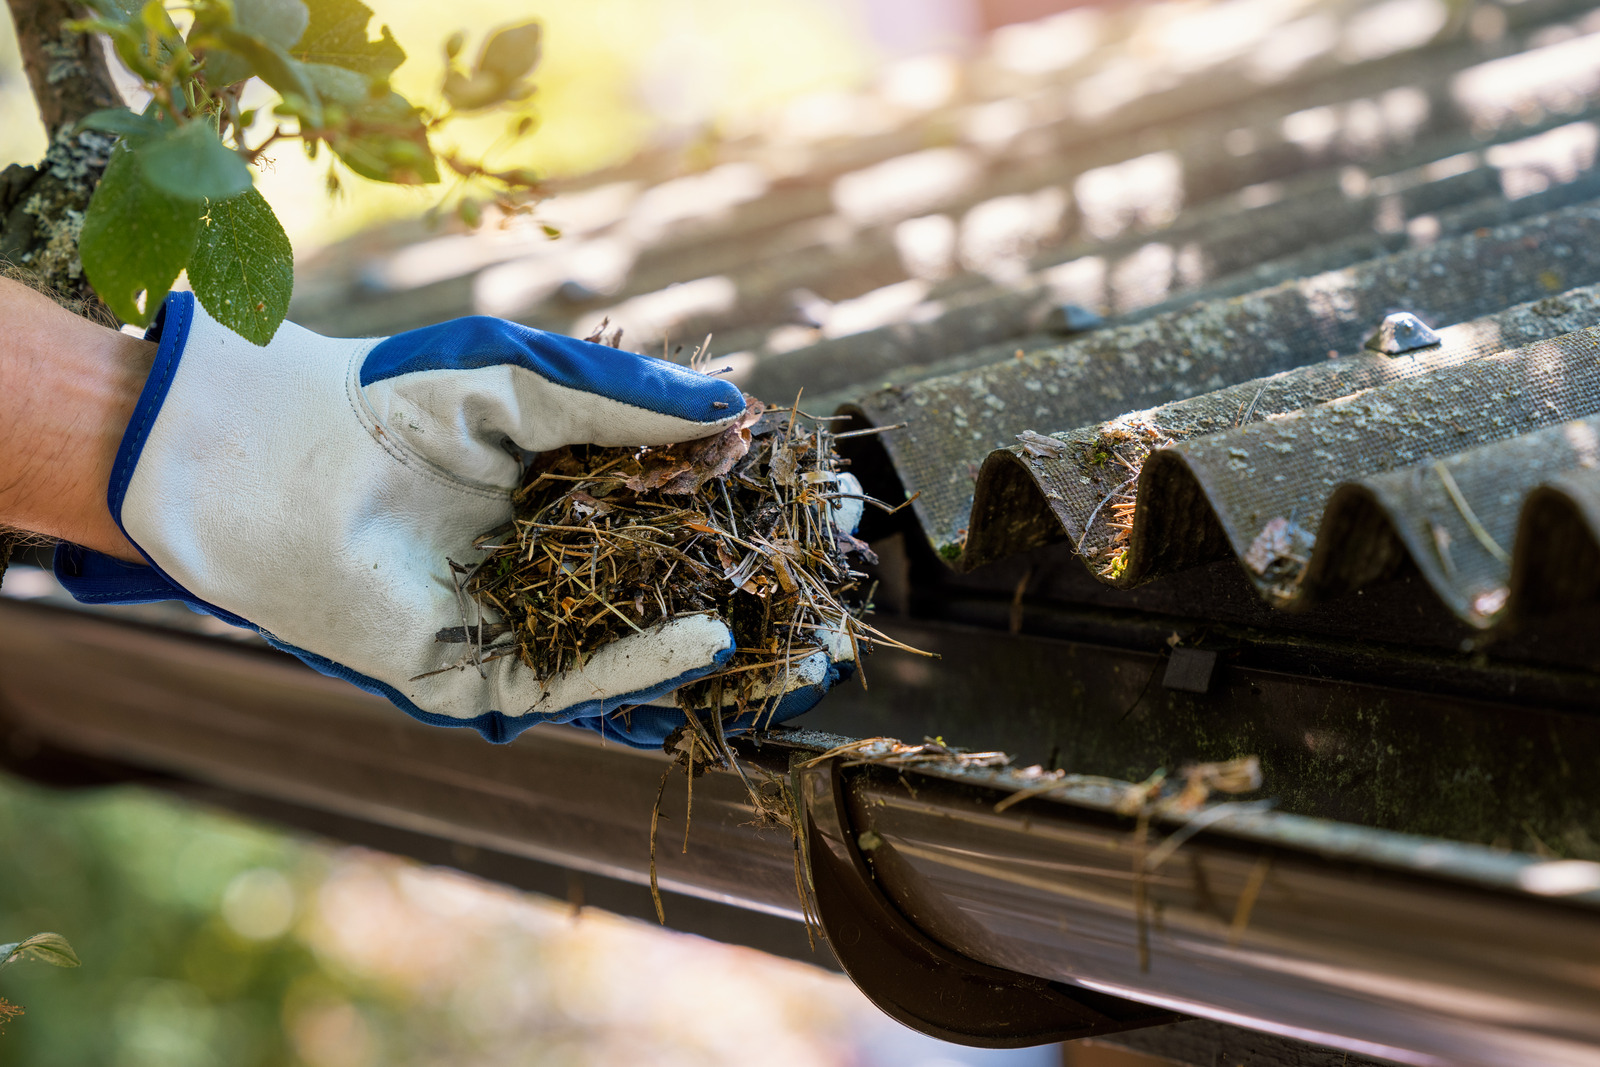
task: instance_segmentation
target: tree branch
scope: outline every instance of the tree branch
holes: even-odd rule
[[[86,15],[81,5],[63,0],[6,0],[15,28],[24,69],[51,146],[39,167],[11,166],[0,172],[0,267],[18,273],[79,314],[116,324],[85,279],[77,248],[84,212],[106,166],[114,139],[96,132],[72,133],[74,125],[91,112],[121,103],[98,38],[64,29],[63,22]],[[0,526],[0,579],[20,535]]]
[[[77,247],[83,218],[106,165],[115,138],[94,131],[74,132],[74,124],[91,112],[119,101],[101,46],[96,38],[66,30],[62,23],[85,13],[80,5],[63,0],[6,0],[16,31],[25,70],[51,143],[45,158],[37,167],[13,165],[0,174],[0,267],[18,267],[28,280],[74,310],[102,319],[108,315],[84,277]]]
[[[22,63],[43,124],[53,144],[58,134],[95,110],[121,104],[98,38],[66,30],[61,24],[69,19],[82,18],[87,14],[82,5],[64,0],[6,0],[15,26]]]

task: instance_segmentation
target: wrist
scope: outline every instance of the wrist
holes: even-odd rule
[[[107,503],[107,490],[116,453],[150,368],[156,346],[78,317],[23,285],[0,278],[0,397],[4,397],[4,420],[0,422],[0,523],[52,538],[70,541],[115,557],[135,561],[142,559],[114,522]]]

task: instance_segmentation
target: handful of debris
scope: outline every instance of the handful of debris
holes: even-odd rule
[[[869,547],[851,533],[866,499],[842,468],[828,420],[748,399],[744,415],[719,435],[676,445],[641,449],[578,445],[539,455],[515,495],[513,522],[478,539],[488,554],[466,574],[465,591],[504,621],[493,629],[497,637],[509,628],[515,640],[488,652],[514,655],[541,680],[580,667],[598,648],[667,620],[696,613],[713,613],[732,629],[738,651],[725,667],[677,693],[682,707],[717,706],[733,717],[775,706],[795,666],[830,643],[859,657],[876,641],[896,645],[861,620],[871,600],[858,564],[877,562]]]

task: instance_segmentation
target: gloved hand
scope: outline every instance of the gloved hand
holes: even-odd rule
[[[57,550],[56,575],[80,602],[123,604],[175,599],[260,635],[322,672],[386,697],[424,723],[474,727],[492,742],[506,742],[536,722],[575,722],[631,744],[656,744],[682,717],[664,709],[617,717],[616,709],[656,701],[727,662],[735,648],[729,628],[709,615],[675,619],[601,648],[584,666],[541,683],[512,656],[453,670],[462,646],[436,642],[439,630],[478,622],[475,604],[458,592],[447,561],[474,562],[474,538],[507,522],[522,463],[519,454],[579,443],[619,446],[661,445],[707,436],[726,426],[745,406],[737,387],[672,364],[485,317],[466,318],[381,339],[327,339],[286,322],[266,348],[253,345],[212,320],[188,293],[171,294],[150,334],[160,351],[117,455],[108,496],[112,517],[150,565],[133,565],[69,545]],[[825,654],[793,679],[796,692],[776,719],[813,705],[839,673]]]

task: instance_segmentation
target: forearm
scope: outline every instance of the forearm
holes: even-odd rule
[[[0,277],[0,524],[71,542],[126,560],[141,559],[114,523],[107,506],[107,489],[115,454],[153,360],[155,346],[88,321],[59,307],[46,297],[18,283]]]

